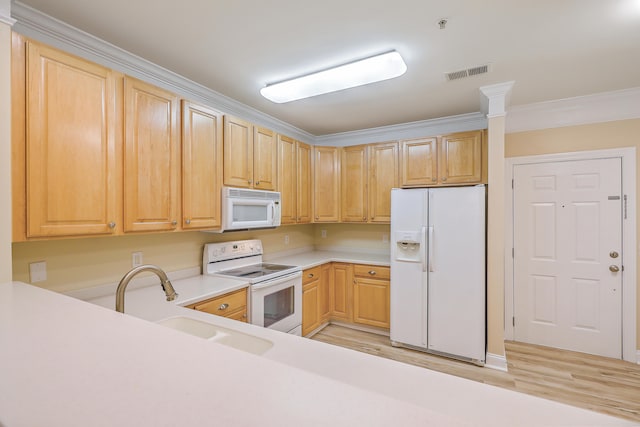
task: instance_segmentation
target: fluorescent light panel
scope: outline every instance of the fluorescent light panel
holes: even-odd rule
[[[407,67],[399,53],[394,50],[380,55],[375,56],[304,76],[266,86],[260,91],[263,96],[275,103],[283,103],[368,84],[401,76],[406,72]]]

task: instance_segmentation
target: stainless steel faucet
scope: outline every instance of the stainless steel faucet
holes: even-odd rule
[[[126,288],[130,281],[138,274],[142,272],[149,271],[155,273],[160,278],[162,287],[166,295],[167,301],[173,301],[178,295],[175,291],[165,272],[155,265],[145,264],[147,265],[141,265],[132,269],[121,279],[116,292],[116,311],[124,313],[124,297]]]

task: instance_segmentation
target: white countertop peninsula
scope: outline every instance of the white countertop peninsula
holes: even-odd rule
[[[446,426],[470,425],[485,426],[618,426],[637,424],[626,421],[408,365],[193,311],[165,301],[164,294],[158,285],[126,292],[125,307],[134,317],[28,285],[15,282],[0,285],[0,422],[3,427],[48,425],[53,426],[187,426],[220,425],[310,426],[314,425],[355,426],[423,425]],[[275,342],[274,346],[260,357],[167,328],[135,317],[141,306],[147,310],[140,316],[153,320],[176,315],[189,315],[241,330]],[[181,280],[173,282],[178,292],[189,293]]]

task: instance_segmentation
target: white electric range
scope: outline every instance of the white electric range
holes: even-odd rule
[[[203,253],[203,274],[243,279],[250,283],[249,296],[249,323],[296,335],[301,335],[302,313],[302,276],[301,267],[267,263],[262,260],[263,250],[261,240],[245,240],[232,242],[206,244]]]

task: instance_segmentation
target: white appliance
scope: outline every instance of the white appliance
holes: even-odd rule
[[[281,196],[279,192],[260,190],[244,189],[227,187],[223,187],[221,204],[222,210],[222,224],[221,228],[218,232],[243,230],[259,228],[272,228],[281,225]]]
[[[391,314],[390,334],[392,345],[409,347],[460,359],[483,365],[485,361],[486,343],[486,313],[485,212],[486,198],[484,185],[469,187],[457,187],[426,189],[391,189]]]
[[[245,280],[250,283],[249,294],[249,323],[296,335],[301,336],[302,312],[302,276],[301,267],[266,263],[262,262],[263,248],[260,240],[246,240],[205,245],[203,253],[203,274],[223,276]]]

